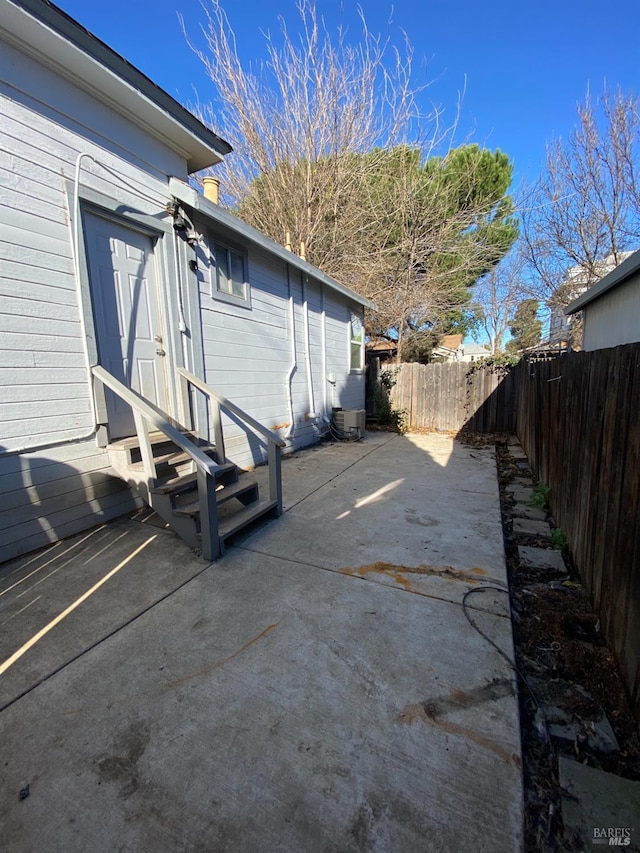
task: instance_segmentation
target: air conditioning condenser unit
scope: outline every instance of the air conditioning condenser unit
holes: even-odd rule
[[[336,429],[347,437],[353,439],[360,439],[364,438],[365,433],[366,413],[364,409],[354,409],[350,410],[338,409],[333,409],[333,419]]]

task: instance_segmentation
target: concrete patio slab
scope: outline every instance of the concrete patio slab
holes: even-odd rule
[[[517,701],[512,667],[465,619],[462,594],[474,588],[466,603],[474,621],[509,657],[513,653],[507,604],[495,467],[488,451],[470,453],[447,437],[377,437],[371,444],[341,445],[298,455],[283,466],[288,513],[239,542],[220,562],[206,567],[163,529],[92,594],[93,618],[79,621],[88,598],[7,668],[2,679],[15,667],[14,693],[24,668],[24,691],[2,710],[3,754],[0,782],[4,850],[289,851],[513,851],[521,848],[522,794]],[[129,583],[132,598],[143,574],[157,571],[166,587],[171,562],[187,581],[148,608],[145,594],[137,602],[140,616],[128,610],[127,596],[110,583]],[[14,639],[5,636],[5,649],[18,649],[28,624],[36,632],[49,615],[18,603],[4,627],[19,626]],[[44,652],[57,635],[79,633],[88,650],[58,664]],[[121,611],[121,626],[100,641],[107,624],[101,621],[91,642],[90,621]],[[106,549],[94,559],[107,574],[124,559]],[[150,527],[120,522],[140,547]],[[56,608],[63,606],[68,567],[58,571]],[[58,643],[58,660],[76,648],[76,638]],[[448,565],[452,572],[420,573],[417,566]],[[373,561],[396,569],[358,571]],[[80,591],[73,579],[69,601]],[[41,683],[28,689],[35,673]],[[304,549],[293,541],[304,536]]]
[[[394,440],[389,438],[365,465],[349,466],[339,478],[290,507],[284,523],[266,528],[243,539],[243,548],[336,570],[458,602],[467,589],[483,583],[506,584],[499,497],[493,453],[486,449],[467,449],[440,435],[412,435]]]
[[[19,658],[0,675],[0,708],[119,628],[202,571],[207,566],[176,536],[149,523],[149,512],[136,513],[135,520],[123,519],[67,539],[34,554],[19,558],[0,568],[0,664],[22,650]],[[59,626],[46,627],[108,575],[108,580],[65,616]],[[44,631],[42,639],[29,647],[30,640]]]

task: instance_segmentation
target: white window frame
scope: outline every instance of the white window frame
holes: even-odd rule
[[[248,256],[246,250],[225,240],[209,235],[207,241],[210,269],[210,294],[213,299],[230,304],[245,307],[251,307],[251,292],[248,273]],[[245,291],[243,297],[220,287],[219,267],[219,256],[221,252],[225,253],[227,270],[226,277],[231,283],[232,289],[234,283],[240,283]],[[231,253],[239,258],[242,265],[242,282],[234,282],[233,273],[230,269]]]
[[[349,358],[349,370],[350,374],[361,374],[364,370],[364,326],[362,318],[353,312],[351,312],[348,328],[349,344],[348,356]],[[356,351],[356,345],[358,348],[358,365],[354,367],[354,355]],[[358,331],[354,332],[354,326]]]

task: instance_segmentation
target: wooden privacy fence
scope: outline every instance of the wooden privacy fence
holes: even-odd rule
[[[545,361],[522,361],[507,374],[468,363],[419,365],[409,364],[386,368],[396,382],[391,392],[392,407],[405,411],[409,428],[454,431],[464,428],[479,432],[516,431],[537,479],[551,487],[551,501],[556,523],[564,531],[578,571],[600,617],[603,634],[618,657],[636,715],[640,720],[640,343],[615,348],[565,355]]]
[[[405,411],[409,428],[448,431],[457,431],[464,428],[477,432],[515,431],[516,404],[515,385],[512,374],[497,368],[483,367],[475,363],[461,363],[421,364],[407,363],[384,369],[390,371],[395,383],[391,391],[391,401],[394,408]]]
[[[545,362],[518,364],[514,376],[518,383],[517,433],[537,479],[551,486],[551,500],[556,523],[565,532],[576,566],[598,612],[604,636],[618,657],[637,718],[640,714],[640,343],[620,347],[570,354]]]

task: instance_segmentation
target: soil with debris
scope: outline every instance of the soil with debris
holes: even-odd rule
[[[515,500],[505,487],[516,478],[529,477],[535,483],[527,464],[511,455],[513,437],[501,435],[490,438],[495,442],[500,490],[505,549],[509,579],[516,659],[519,675],[525,795],[525,851],[575,851],[584,849],[584,841],[564,832],[558,768],[558,756],[566,755],[589,766],[633,780],[640,780],[640,740],[636,721],[631,711],[615,657],[599,632],[599,622],[566,548],[562,551],[568,575],[549,569],[528,568],[519,562],[518,546],[553,547],[548,540],[514,533],[512,511]],[[460,436],[465,444],[487,444],[487,437]],[[603,725],[607,733],[613,730],[615,746],[598,735]],[[546,506],[547,520],[555,527],[551,509]],[[558,722],[566,724],[558,735]]]

